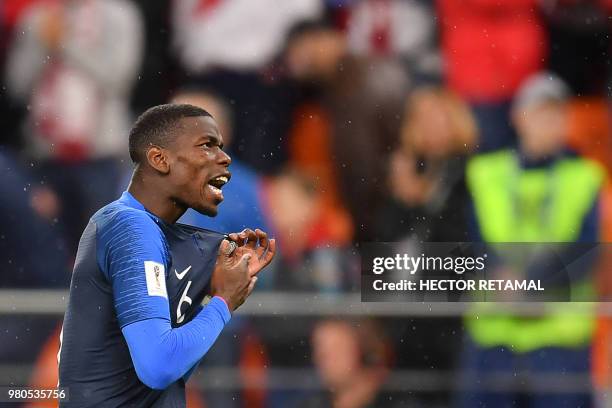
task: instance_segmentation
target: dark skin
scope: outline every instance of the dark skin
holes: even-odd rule
[[[223,150],[223,138],[213,118],[201,116],[180,119],[178,128],[165,146],[152,145],[148,147],[134,172],[128,191],[152,213],[168,223],[175,223],[189,207],[208,216],[215,216],[223,197],[208,185],[211,179],[220,176],[231,177],[228,168],[231,162],[230,158]],[[232,311],[239,307],[251,293],[257,279],[256,275],[271,262],[276,250],[275,239],[269,239],[264,231],[246,229],[241,232],[229,234],[229,240],[222,240],[215,268],[211,280],[211,294],[223,297]],[[236,247],[232,252],[230,241],[236,243]]]

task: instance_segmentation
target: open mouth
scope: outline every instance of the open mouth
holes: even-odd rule
[[[229,181],[229,175],[221,175],[219,176],[213,177],[208,183],[208,187],[214,195],[218,197],[222,200],[223,199],[222,190],[221,190],[224,185]]]

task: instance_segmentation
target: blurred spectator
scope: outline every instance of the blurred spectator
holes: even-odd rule
[[[415,89],[408,98],[402,118],[400,146],[395,151],[389,164],[389,185],[392,196],[380,210],[376,226],[381,240],[391,242],[402,241],[402,251],[423,254],[422,242],[465,242],[470,240],[468,233],[469,197],[465,180],[465,167],[468,155],[476,145],[477,129],[469,108],[455,93],[441,86],[427,86]],[[448,341],[456,341],[460,328],[462,323],[460,317],[452,317],[444,320],[427,318],[410,320],[410,324],[405,325],[405,336],[411,340],[398,344],[398,364],[403,363],[404,367],[428,369],[433,366],[439,368],[452,367],[455,353],[448,348]]]
[[[60,195],[62,211],[60,221],[67,229],[71,249],[76,249],[76,243],[89,216],[100,207],[115,198],[120,175],[120,161],[127,153],[127,131],[130,120],[128,107],[130,91],[138,71],[142,49],[142,17],[130,2],[123,0],[46,1],[35,4],[23,14],[8,55],[7,86],[12,96],[30,107],[27,131],[29,156],[40,161],[43,177]]]
[[[184,84],[198,86],[210,89],[224,98],[234,109],[234,144],[230,152],[233,158],[238,158],[258,171],[268,174],[276,173],[284,166],[286,159],[286,133],[290,125],[290,117],[294,96],[286,84],[273,72],[268,72],[268,66],[281,50],[286,33],[295,22],[305,18],[315,18],[323,11],[320,0],[298,0],[280,3],[273,0],[262,0],[255,2],[247,0],[217,1],[183,0],[173,2],[173,42],[180,62],[185,72]],[[258,27],[255,34],[252,27]]]
[[[514,135],[509,124],[510,101],[520,85],[527,77],[543,68],[546,55],[546,36],[538,14],[538,0],[520,0],[508,1],[488,0],[437,0],[441,36],[441,42],[448,86],[472,105],[481,132],[480,151],[487,151],[510,146],[514,141]]]
[[[439,76],[441,72],[441,62],[435,39],[436,29],[433,10],[422,1],[416,0],[360,0],[351,11],[348,23],[348,45],[350,52],[359,55],[398,57],[405,63],[411,73],[416,76]]]
[[[58,201],[56,196],[48,187],[34,182],[33,178],[7,150],[0,149],[0,165],[3,175],[0,185],[0,221],[0,262],[3,272],[0,276],[0,287],[67,287],[70,280],[67,249],[61,234],[61,227],[57,225]]]
[[[286,63],[289,75],[303,84],[316,89],[321,95],[321,100],[331,122],[331,150],[342,198],[351,214],[355,228],[355,239],[360,242],[375,239],[373,231],[374,216],[381,201],[388,193],[385,185],[386,165],[390,152],[397,145],[399,120],[408,85],[408,79],[403,69],[396,61],[363,57],[349,56],[344,34],[322,21],[305,21],[295,26],[289,35],[285,56]]]
[[[394,241],[410,237],[420,242],[462,242],[468,240],[467,233],[468,195],[464,180],[465,164],[468,155],[476,146],[477,128],[468,106],[452,92],[440,87],[422,87],[412,93],[406,105],[401,128],[401,140],[399,148],[395,151],[389,163],[389,183],[393,196],[381,211],[377,225],[381,239],[387,241]]]
[[[316,325],[313,331],[311,343],[313,361],[321,378],[325,391],[304,401],[298,406],[305,408],[309,407],[324,408],[328,407],[341,408],[390,407],[397,406],[402,402],[381,391],[389,373],[391,360],[391,346],[381,327],[373,320],[346,321],[340,320],[324,320]]]
[[[13,156],[9,150],[0,147],[0,169],[2,173],[0,184],[0,261],[2,272],[0,276],[0,288],[31,288],[66,288],[70,280],[68,261],[69,255],[56,218],[57,208],[57,200],[53,192],[44,185],[36,183],[27,170]],[[4,364],[29,364],[34,351],[38,350],[56,323],[37,316],[9,315],[0,315],[0,345],[0,361]]]
[[[290,166],[311,179],[321,202],[321,215],[314,226],[310,239],[311,245],[330,245],[338,247],[349,245],[352,241],[353,227],[350,217],[341,199],[338,189],[331,149],[331,124],[328,116],[322,106],[315,101],[310,101],[301,104],[294,112],[291,130],[289,134],[289,160]]]
[[[342,235],[337,234],[334,226],[326,223],[341,223],[345,220],[337,220],[328,206],[325,193],[317,189],[317,180],[310,175],[296,168],[288,168],[278,176],[267,179],[264,195],[269,213],[273,232],[278,239],[280,254],[275,282],[277,289],[294,290],[306,290],[335,293],[355,287],[359,280],[359,274],[355,267],[354,251],[346,247],[347,242]]]
[[[518,92],[513,104],[513,120],[520,137],[519,152],[505,151],[478,155],[469,162],[467,175],[468,185],[473,199],[478,238],[486,242],[583,242],[592,243],[598,241],[598,200],[603,180],[603,173],[598,164],[572,154],[566,149],[567,127],[567,101],[569,90],[563,81],[549,73],[541,73],[527,79]],[[462,382],[469,388],[459,401],[459,406],[523,406],[519,401],[530,406],[544,407],[555,406],[591,406],[591,398],[589,389],[553,393],[534,389],[533,393],[521,396],[508,392],[494,391],[483,386],[484,378],[495,373],[508,373],[508,381],[514,382],[521,369],[534,374],[581,375],[588,378],[590,361],[589,349],[594,329],[594,316],[577,313],[570,307],[568,311],[561,308],[539,317],[518,317],[507,313],[483,314],[467,318],[466,324],[470,339],[463,354]],[[589,277],[572,282],[572,294],[590,289]]]

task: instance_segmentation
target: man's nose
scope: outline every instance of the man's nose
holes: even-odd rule
[[[218,163],[226,167],[228,167],[231,163],[231,158],[225,151],[221,150],[219,150]]]

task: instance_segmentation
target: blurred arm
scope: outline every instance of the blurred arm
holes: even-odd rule
[[[74,37],[67,37],[64,42],[62,50],[65,58],[75,66],[87,73],[102,89],[113,92],[121,92],[127,90],[135,79],[141,64],[143,44],[143,29],[142,18],[136,7],[127,2],[120,8],[102,5],[107,13],[100,33],[101,37],[94,46],[88,47],[80,46],[79,42]]]

